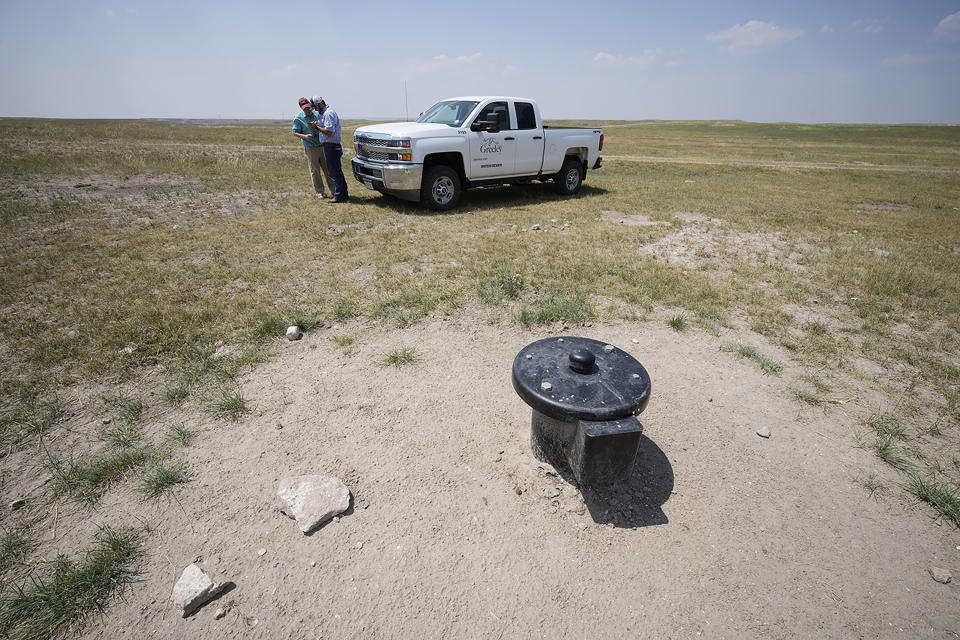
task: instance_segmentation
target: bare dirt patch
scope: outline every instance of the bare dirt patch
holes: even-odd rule
[[[648,216],[639,213],[633,214],[628,214],[615,211],[606,210],[601,212],[601,219],[618,224],[624,224],[628,226],[670,226],[670,222],[664,221],[651,220]]]
[[[854,480],[871,471],[895,488],[894,473],[852,442],[850,424],[859,418],[858,398],[826,411],[797,404],[783,378],[769,376],[718,347],[732,337],[678,332],[650,323],[592,327],[565,333],[595,337],[625,347],[646,365],[655,392],[643,419],[646,437],[633,477],[616,491],[600,494],[582,491],[529,453],[530,411],[509,385],[514,354],[544,333],[490,326],[468,313],[456,320],[434,320],[411,329],[387,331],[360,325],[314,331],[298,342],[278,342],[279,355],[242,380],[241,390],[254,412],[236,423],[213,421],[192,410],[151,415],[156,433],[175,420],[197,431],[196,443],[176,453],[189,464],[193,480],[175,491],[176,500],[143,503],[126,483],[106,495],[94,519],[82,510],[42,513],[44,537],[37,554],[76,553],[97,525],[150,522],[142,580],[98,623],[87,628],[84,637],[327,637],[354,638],[443,637],[601,637],[695,635],[743,638],[841,636],[941,638],[957,631],[955,587],[934,582],[926,571],[932,563],[960,572],[957,530],[934,523],[931,510],[906,498],[896,489],[874,497]],[[353,505],[342,517],[307,537],[273,505],[280,478],[307,473],[332,473],[351,487]],[[193,562],[237,588],[185,621],[168,600],[182,568]],[[4,477],[4,494],[39,492],[36,472]],[[403,345],[416,349],[419,360],[403,367],[381,367],[383,355]],[[329,337],[346,329],[358,338],[347,355]],[[773,433],[769,440],[754,434],[764,425]],[[227,608],[226,618],[214,619],[218,607]]]

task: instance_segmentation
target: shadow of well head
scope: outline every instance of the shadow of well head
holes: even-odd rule
[[[642,436],[633,470],[629,476],[616,483],[592,486],[578,484],[569,468],[557,468],[564,479],[578,487],[593,520],[599,524],[609,524],[622,528],[634,528],[665,524],[669,521],[661,507],[669,498],[674,488],[674,476],[671,464],[661,449],[647,437]]]

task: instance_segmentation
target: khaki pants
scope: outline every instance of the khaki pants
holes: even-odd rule
[[[313,185],[316,193],[321,195],[325,195],[324,186],[325,181],[331,195],[334,193],[335,189],[327,168],[322,147],[303,146],[307,160]]]

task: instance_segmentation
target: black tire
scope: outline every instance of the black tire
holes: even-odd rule
[[[564,162],[559,172],[554,179],[554,184],[555,192],[561,195],[571,196],[578,193],[583,183],[583,165],[579,160],[572,158],[567,158]]]
[[[456,171],[444,165],[435,165],[428,168],[423,175],[420,198],[422,204],[436,211],[445,211],[458,206],[462,193],[462,188],[460,178]]]

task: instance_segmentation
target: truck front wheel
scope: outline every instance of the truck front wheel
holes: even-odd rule
[[[444,211],[454,208],[459,202],[461,195],[461,185],[459,175],[449,167],[442,165],[435,165],[430,167],[424,172],[421,190],[421,203],[436,211]]]
[[[568,158],[564,162],[559,172],[555,178],[555,192],[561,195],[574,195],[579,192],[582,185],[583,177],[583,168],[580,161],[572,158]]]

